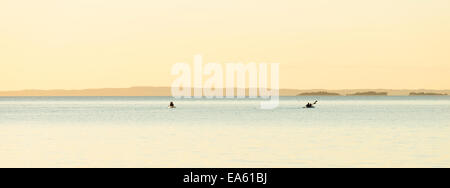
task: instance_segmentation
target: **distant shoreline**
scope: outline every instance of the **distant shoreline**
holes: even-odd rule
[[[11,97],[28,96],[32,97],[47,96],[58,96],[62,97],[75,96],[144,96],[171,96],[171,87],[133,87],[129,88],[112,88],[94,89],[72,90],[31,90],[9,91],[0,91],[0,97]],[[420,89],[415,90],[375,89],[347,89],[337,90],[315,89],[306,90],[298,89],[280,89],[280,96],[381,96],[424,96],[428,95],[433,96],[444,96],[450,94],[450,90],[434,90]]]

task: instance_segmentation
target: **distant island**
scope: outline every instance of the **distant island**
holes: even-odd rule
[[[298,94],[297,96],[339,96],[342,94],[329,92],[324,91],[320,91],[318,92],[306,92]]]
[[[389,94],[386,92],[381,92],[369,91],[367,92],[358,92],[353,94],[349,94],[349,96],[386,96]]]
[[[436,95],[441,96],[446,95],[448,94],[439,93],[435,93],[419,92],[412,92],[408,95],[413,96],[432,96]]]

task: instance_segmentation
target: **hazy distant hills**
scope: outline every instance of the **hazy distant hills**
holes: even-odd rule
[[[73,90],[32,90],[10,91],[0,91],[0,96],[171,96],[171,87],[132,87],[130,88],[111,88],[95,89]],[[338,90],[313,89],[311,90],[284,89],[280,89],[280,96],[335,96],[342,95],[340,96],[355,95],[388,95],[392,96],[425,95],[446,95],[450,94],[450,90],[400,90],[378,89],[360,89]]]

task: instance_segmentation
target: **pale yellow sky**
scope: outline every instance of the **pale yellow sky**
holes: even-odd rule
[[[175,77],[170,75],[172,64],[179,62],[192,62],[195,54],[203,54],[206,62],[280,62],[280,87],[286,88],[310,89],[314,88],[337,89],[347,88],[438,89],[450,89],[450,1],[446,0],[249,0],[169,0],[163,1],[141,0],[0,0],[0,90],[39,89],[71,89],[138,86],[170,86]]]

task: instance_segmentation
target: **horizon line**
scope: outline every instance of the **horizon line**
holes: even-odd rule
[[[0,92],[11,92],[32,91],[76,91],[91,90],[112,89],[123,89],[144,88],[173,88],[169,86],[132,86],[130,87],[102,87],[94,88],[72,89],[34,89],[36,88],[30,89],[24,89],[4,90],[0,90]],[[331,91],[352,90],[391,90],[395,91],[406,90],[410,91],[417,90],[424,90],[445,91],[450,91],[450,87],[449,89],[440,89],[420,88],[413,88],[415,89],[407,88],[400,89],[384,88],[346,88],[336,89],[316,88],[312,88],[308,89],[304,88],[298,89],[300,88],[280,88],[277,90],[324,90]],[[199,88],[192,87],[189,89],[197,89]],[[233,89],[242,89],[242,88],[233,87],[235,88]],[[219,89],[228,89],[226,88],[216,88]],[[243,89],[249,89],[251,89],[247,87]],[[203,89],[207,89],[205,88],[200,88]],[[265,88],[268,89],[272,89],[270,88]],[[261,88],[257,88],[255,89],[259,89]]]
[[[36,88],[30,89],[26,89],[4,90],[0,90],[0,92],[13,92],[32,91],[75,91],[92,90],[113,89],[123,89],[144,88],[160,88],[169,89],[173,87],[167,86],[131,86],[129,87],[102,87],[94,88],[72,89],[34,89]],[[405,90],[409,91],[420,90],[441,91],[450,91],[450,87],[449,89],[440,89],[420,88],[416,88],[412,89],[408,88],[399,89],[385,88],[346,88],[336,89],[316,88],[312,88],[308,89],[304,88],[298,89],[300,88],[280,88],[277,90],[321,90],[332,91],[353,90],[387,90],[398,91]],[[242,88],[233,87],[235,88],[233,89],[242,89]],[[191,87],[190,89],[199,89],[197,88]],[[216,88],[219,89],[228,89],[226,88]],[[243,89],[249,89],[251,89],[247,87]],[[205,88],[199,88],[202,89],[207,89]],[[255,89],[259,89],[261,88],[257,88]]]
[[[47,89],[49,90],[41,89],[31,89],[7,91],[0,91],[0,97],[22,97],[57,96],[63,97],[66,96],[122,96],[173,96],[171,88],[162,86],[157,87],[147,86],[134,86],[136,87],[120,88],[102,88],[80,89]],[[329,95],[336,96],[361,95],[373,95],[396,96],[425,95],[450,95],[450,90],[424,89],[277,89],[278,96],[325,96]],[[238,89],[244,89],[246,96],[250,95],[250,88],[233,88],[235,96]],[[223,92],[227,92],[227,88],[217,88]],[[257,88],[251,88],[255,89],[259,92],[261,91]],[[189,88],[193,93],[194,88]],[[207,96],[203,92],[202,96]]]

